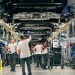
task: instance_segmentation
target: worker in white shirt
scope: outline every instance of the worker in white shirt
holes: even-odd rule
[[[32,32],[28,31],[29,38],[27,39],[25,39],[24,35],[20,35],[20,39],[22,40],[18,43],[18,54],[20,55],[21,61],[22,71],[22,75],[26,75],[25,70],[25,62],[26,62],[28,69],[28,75],[32,75],[31,71],[30,60],[31,52],[30,54],[29,43],[31,41],[32,37],[31,38],[31,33]]]
[[[37,66],[35,67],[39,67],[39,63],[40,65],[41,67],[42,65],[42,58],[41,60],[42,56],[41,53],[42,49],[41,44],[40,42],[37,42],[37,44],[34,48],[36,55]]]
[[[17,47],[17,45],[18,44],[14,43],[14,38],[12,36],[10,39],[10,43],[8,44],[8,48],[10,53],[9,54],[9,59],[11,70],[9,71],[15,71],[16,61],[16,55],[17,49],[16,51]]]
[[[43,42],[45,43],[42,43],[42,54],[44,59],[44,63],[42,64],[42,68],[45,69],[46,69],[47,64],[48,60],[48,55],[47,46],[47,42]]]

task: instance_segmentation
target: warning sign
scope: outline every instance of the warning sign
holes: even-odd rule
[[[57,39],[54,39],[53,42],[53,48],[57,48],[59,45],[59,43]]]

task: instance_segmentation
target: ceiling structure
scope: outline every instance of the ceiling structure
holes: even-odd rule
[[[51,36],[52,32],[56,31],[62,23],[64,23],[70,19],[65,20],[69,15],[67,14],[65,18],[61,17],[61,15],[62,11],[67,3],[67,0],[57,0],[59,1],[55,0],[36,0],[38,1],[32,0],[11,0],[14,2],[3,2],[4,6],[3,5],[4,10],[4,14],[3,12],[4,18],[5,16],[7,20],[6,21],[6,22],[11,23],[12,23],[13,27],[14,30],[20,34],[21,33],[25,34],[26,37],[28,37],[27,32],[28,31],[30,30],[32,32],[32,36],[33,38],[32,42],[40,40],[44,38],[46,38],[46,39]]]

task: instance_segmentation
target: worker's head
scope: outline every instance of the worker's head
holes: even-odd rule
[[[38,39],[37,44],[41,44],[39,40]]]
[[[22,34],[21,33],[20,38],[21,40],[25,39],[24,35]]]
[[[13,43],[14,43],[14,37],[10,37],[10,42]]]

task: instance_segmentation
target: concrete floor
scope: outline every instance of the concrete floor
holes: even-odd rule
[[[59,65],[56,69],[56,67],[52,67],[54,68],[50,70],[50,69],[43,70],[42,68],[36,68],[36,64],[33,63],[32,65],[31,63],[32,75],[75,75],[75,70],[74,70],[69,67],[66,67],[65,65],[64,69],[61,69]],[[10,72],[10,66],[8,66],[4,67],[2,71],[0,71],[0,75],[22,75],[21,69],[20,65],[16,65],[16,72]],[[27,69],[27,65],[26,68],[26,75],[28,75]]]

